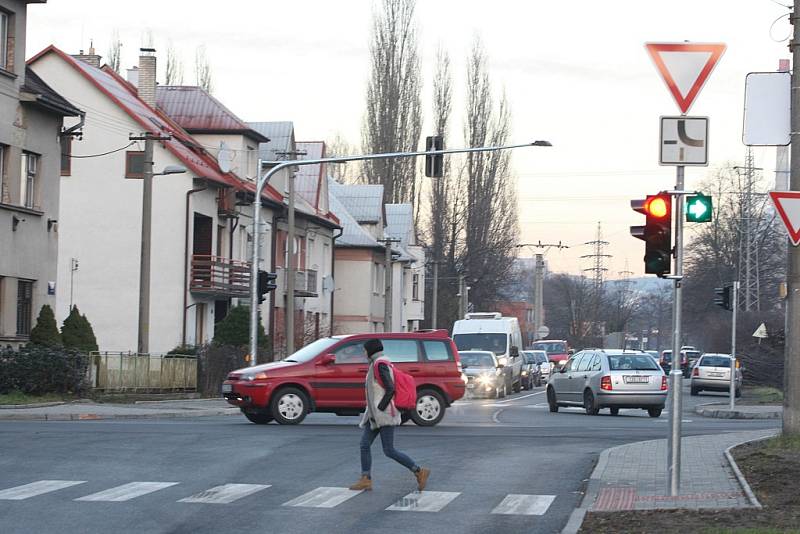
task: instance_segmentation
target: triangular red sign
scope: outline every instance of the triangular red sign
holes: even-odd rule
[[[786,191],[772,192],[769,193],[778,213],[781,217],[788,232],[791,240],[796,247],[800,242],[800,192]]]
[[[687,113],[693,102],[720,58],[726,49],[726,45],[722,43],[647,43],[646,47],[668,88],[683,114]]]

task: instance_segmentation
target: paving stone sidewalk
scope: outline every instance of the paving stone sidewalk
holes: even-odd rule
[[[725,455],[726,449],[739,443],[776,434],[771,430],[754,431],[686,437],[682,440],[681,494],[675,497],[668,495],[666,474],[667,440],[663,439],[633,443],[609,449],[603,453],[592,476],[584,505],[591,511],[640,510],[651,509],[680,508],[690,509],[744,507],[752,505]]]
[[[0,410],[0,420],[53,420],[57,421],[70,420],[138,419],[143,418],[150,419],[226,415],[231,415],[240,413],[239,409],[228,404],[222,399],[198,399],[194,400],[157,401],[128,404],[94,403],[81,402],[77,403],[65,403],[51,406],[19,407]]]

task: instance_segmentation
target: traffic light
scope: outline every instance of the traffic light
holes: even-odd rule
[[[712,207],[713,209],[712,197],[700,193],[696,195],[687,196],[686,201],[686,222],[710,222],[712,218]]]
[[[443,154],[437,154],[435,155],[427,155],[425,158],[425,175],[428,177],[443,177]],[[439,151],[444,150],[443,136],[439,135],[426,137],[426,151]]]
[[[732,286],[727,286],[723,287],[719,287],[714,289],[716,295],[714,301],[715,305],[719,306],[727,310],[732,310],[731,300],[731,296]]]
[[[644,258],[645,273],[663,277],[671,271],[672,244],[671,239],[671,224],[672,220],[671,207],[671,196],[665,192],[657,195],[649,195],[645,200],[631,200],[631,209],[647,216],[645,226],[630,226],[631,235],[646,242]]]
[[[259,298],[259,304],[265,301],[267,293],[273,291],[277,288],[277,284],[275,282],[278,274],[260,270],[258,272],[257,286]]]

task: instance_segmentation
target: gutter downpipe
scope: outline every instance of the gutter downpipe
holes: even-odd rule
[[[184,256],[184,273],[183,296],[182,346],[186,345],[187,324],[188,294],[189,290],[188,285],[188,274],[189,270],[188,259],[189,233],[190,195],[209,189],[205,186],[187,191],[186,195],[185,212],[185,233]]]
[[[334,318],[335,274],[335,252],[336,240],[343,235],[343,228],[340,228],[339,235],[332,235],[331,260],[331,277],[334,282],[334,285],[331,291],[330,301],[330,320],[329,335],[331,336],[335,335],[334,328]]]

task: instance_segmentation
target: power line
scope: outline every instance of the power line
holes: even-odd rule
[[[124,150],[137,143],[135,141],[131,141],[130,143],[122,147],[116,149],[101,153],[88,155],[69,155],[70,158],[91,158],[104,156]]]

